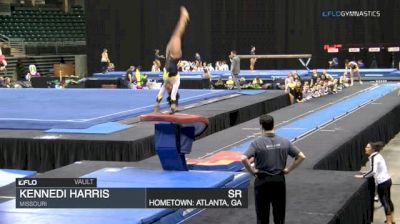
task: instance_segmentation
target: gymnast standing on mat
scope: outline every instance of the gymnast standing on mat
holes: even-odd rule
[[[347,69],[351,70],[350,71],[350,86],[353,86],[354,82],[354,74],[357,74],[358,78],[360,84],[362,84],[362,82],[361,78],[358,64],[354,61],[350,61],[350,63],[347,59],[345,62],[345,69],[347,74]]]
[[[368,178],[373,176],[377,185],[377,189],[379,198],[384,208],[386,216],[386,223],[390,224],[394,223],[394,207],[390,195],[390,190],[392,183],[390,175],[388,173],[387,167],[385,161],[380,152],[384,145],[382,142],[372,142],[367,144],[365,148],[365,152],[368,157],[370,164],[370,170],[362,175],[355,175],[356,178]]]
[[[166,59],[165,66],[167,74],[162,77],[164,82],[157,96],[156,101],[155,112],[159,112],[160,107],[160,103],[164,95],[166,88],[166,84],[168,83],[172,85],[172,88],[170,96],[171,100],[170,101],[170,107],[171,113],[175,113],[177,106],[177,94],[179,87],[180,83],[180,79],[178,71],[178,62],[182,55],[181,44],[181,39],[184,33],[187,24],[189,20],[189,14],[185,7],[181,6],[180,9],[180,17],[178,22],[172,35],[166,48]]]

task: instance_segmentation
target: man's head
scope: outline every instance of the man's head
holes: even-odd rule
[[[232,58],[236,56],[237,55],[236,50],[231,50],[230,53],[229,57]]]
[[[274,129],[274,120],[272,116],[267,114],[265,114],[261,116],[260,117],[259,121],[261,126],[264,131],[270,131]]]

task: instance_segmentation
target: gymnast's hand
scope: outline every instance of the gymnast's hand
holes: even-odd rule
[[[358,174],[354,176],[355,178],[362,179],[363,177],[363,175]]]

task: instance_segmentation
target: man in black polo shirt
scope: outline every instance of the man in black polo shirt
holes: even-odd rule
[[[262,115],[260,118],[260,123],[262,130],[262,136],[254,141],[244,155],[242,161],[247,170],[256,177],[254,184],[255,201],[257,218],[257,223],[269,223],[270,206],[272,203],[274,222],[276,224],[281,224],[285,223],[286,197],[285,175],[289,174],[293,170],[305,159],[305,155],[295,146],[290,141],[275,135],[273,130],[274,126],[274,120],[272,116],[268,115]],[[286,168],[286,163],[288,154],[295,159],[291,165]],[[251,167],[250,160],[254,159],[255,167]]]

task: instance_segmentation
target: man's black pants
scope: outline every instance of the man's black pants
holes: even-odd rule
[[[256,208],[257,219],[257,223],[269,224],[270,207],[272,204],[273,214],[273,219],[275,224],[285,224],[286,196],[286,192],[285,179],[284,175],[277,175],[273,176],[267,175],[263,175],[259,174],[254,183],[255,202]]]

